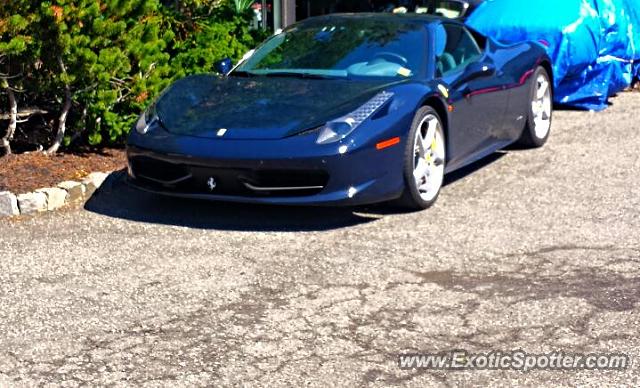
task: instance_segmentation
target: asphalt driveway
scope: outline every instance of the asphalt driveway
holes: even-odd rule
[[[435,208],[421,213],[399,214],[389,208],[337,209],[289,208],[222,204],[161,198],[129,189],[115,173],[85,207],[0,223],[0,385],[149,385],[349,386],[511,385],[639,385],[640,309],[640,132],[638,125],[640,93],[626,93],[613,100],[613,107],[602,113],[558,111],[549,145],[542,150],[501,152],[451,177]],[[456,350],[476,352],[522,350],[536,354],[552,351],[629,353],[634,363],[627,371],[452,372],[398,369],[396,354]]]

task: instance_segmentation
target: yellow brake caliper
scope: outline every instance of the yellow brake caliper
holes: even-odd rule
[[[430,146],[430,147],[429,151],[436,149],[437,144],[435,135],[434,137]],[[427,152],[426,153],[425,161],[426,159],[427,163],[430,163],[431,161],[431,152]]]

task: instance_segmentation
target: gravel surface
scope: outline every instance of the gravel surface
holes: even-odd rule
[[[613,100],[613,107],[602,113],[558,111],[549,145],[540,150],[499,153],[450,178],[435,208],[421,213],[399,214],[384,206],[353,210],[247,206],[167,199],[137,192],[123,184],[120,174],[114,174],[84,208],[0,222],[0,385],[139,385],[154,386],[232,385],[355,386],[510,385],[551,386],[640,384],[638,363],[640,307],[640,171],[638,118],[640,95],[628,92]],[[398,369],[397,353],[436,352],[454,349],[476,352],[523,350],[535,354],[559,349],[568,352],[625,352],[635,361],[630,370],[620,372],[586,371],[551,372],[479,371],[452,372]]]

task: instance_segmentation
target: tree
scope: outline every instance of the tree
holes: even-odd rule
[[[213,62],[226,57],[239,58],[254,45],[262,32],[249,30],[249,14],[237,14],[231,0],[14,0],[0,7],[0,93],[6,95],[9,103],[9,130],[2,139],[2,147],[10,152],[10,142],[20,115],[17,106],[23,101],[28,101],[49,112],[58,112],[45,119],[50,141],[47,153],[54,153],[76,141],[93,145],[121,144],[141,111],[157,97],[162,90],[174,80],[187,75],[213,71]]]
[[[41,39],[51,41],[43,51],[43,60],[49,64],[50,78],[63,96],[63,101],[55,138],[47,153],[55,153],[67,138],[67,119],[72,108],[82,112],[70,128],[77,134],[85,132],[91,145],[101,143],[105,136],[113,141],[120,136],[135,119],[135,115],[130,109],[120,112],[123,106],[139,108],[150,93],[156,93],[158,79],[168,75],[169,54],[162,52],[173,35],[169,32],[161,35],[159,24],[161,20],[156,14],[158,6],[157,0],[58,0],[51,2],[42,2],[40,10],[42,14]]]
[[[0,147],[5,154],[12,154],[10,143],[17,128],[18,120],[18,101],[16,94],[19,90],[23,76],[29,64],[35,56],[37,45],[30,33],[30,27],[36,16],[25,12],[29,10],[30,2],[17,0],[0,7],[0,88],[7,95],[9,124],[4,134],[0,140]]]

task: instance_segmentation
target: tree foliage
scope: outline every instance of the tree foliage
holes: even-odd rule
[[[8,124],[4,132],[0,130],[0,148],[4,154],[12,153],[10,142],[17,127],[18,121],[18,110],[17,95],[23,86],[23,74],[28,71],[29,66],[38,55],[40,46],[38,41],[34,38],[31,26],[37,22],[38,15],[21,12],[22,8],[28,6],[31,2],[22,0],[17,0],[0,6],[0,90],[7,98],[6,109],[8,113]]]
[[[44,111],[57,112],[49,126],[49,150],[55,152],[59,144],[82,143],[101,145],[122,143],[140,111],[172,81],[186,75],[213,71],[213,63],[225,57],[238,59],[260,39],[260,32],[249,30],[249,13],[238,13],[232,0],[189,0],[185,1],[137,0],[12,0],[0,6],[0,89],[5,95],[17,93],[18,106],[35,106]],[[0,101],[0,112],[10,111],[6,97]],[[0,135],[7,132],[4,123]],[[31,130],[26,122],[24,130]]]

